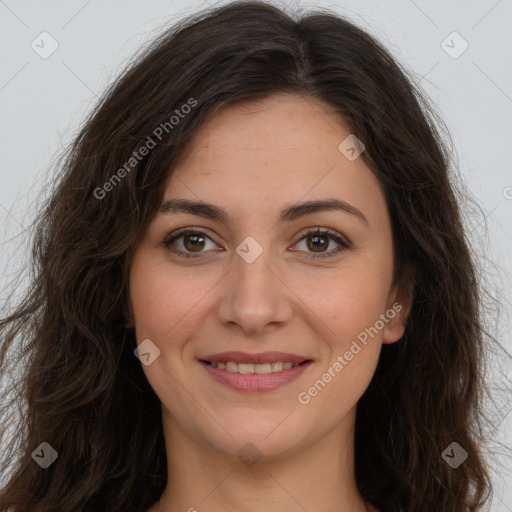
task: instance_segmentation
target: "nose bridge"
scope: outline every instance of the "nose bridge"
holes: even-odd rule
[[[238,324],[245,332],[262,330],[267,324],[283,322],[289,318],[292,310],[286,288],[276,274],[276,262],[273,262],[273,252],[269,244],[269,236],[263,244],[263,237],[260,238],[261,244],[254,237],[247,237],[237,247],[231,263],[232,267],[227,277],[227,281],[218,308],[218,318],[222,323]]]
[[[274,275],[270,269],[272,265],[272,252],[269,241],[267,240],[265,248],[252,237],[247,237],[244,241],[240,243],[236,249],[237,257],[234,257],[234,280],[241,293],[259,294],[265,290],[269,283],[269,277]]]

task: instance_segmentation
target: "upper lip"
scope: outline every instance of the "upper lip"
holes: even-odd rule
[[[199,358],[203,361],[214,362],[225,362],[248,363],[258,364],[270,362],[284,362],[301,363],[310,359],[294,354],[274,351],[258,353],[249,353],[237,351],[230,351],[213,354]]]

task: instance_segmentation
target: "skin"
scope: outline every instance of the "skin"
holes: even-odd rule
[[[161,401],[169,479],[161,500],[148,511],[239,511],[298,512],[376,511],[364,503],[356,488],[354,473],[354,430],[356,405],[372,379],[383,343],[394,343],[402,337],[409,299],[402,288],[392,284],[393,253],[392,234],[387,205],[380,185],[361,157],[350,162],[337,147],[351,132],[327,106],[315,99],[280,93],[262,101],[253,101],[220,110],[198,131],[166,184],[164,199],[179,198],[208,201],[227,211],[230,219],[227,224],[188,213],[159,213],[149,224],[135,250],[130,269],[131,312],[138,343],[148,338],[160,349],[160,356],[142,370]],[[294,353],[314,361],[299,378],[272,391],[253,393],[235,391],[213,380],[198,360],[201,356],[231,350],[250,352],[279,351]],[[297,394],[308,390],[349,348],[360,333],[371,326],[398,301],[402,308],[353,358],[308,404],[299,403]],[[355,215],[337,210],[317,212],[288,222],[277,223],[278,214],[289,204],[329,198],[342,199],[365,214],[367,224]],[[197,250],[200,257],[186,259],[174,254],[162,243],[169,234],[186,227],[201,230],[207,237]],[[340,244],[323,237],[317,249],[303,233],[316,227],[329,228],[351,241],[351,247],[334,254]],[[253,263],[247,263],[235,250],[248,235],[254,238],[264,251]],[[236,454],[247,443],[253,443],[262,459],[249,468]],[[182,237],[173,246],[176,250],[196,254],[190,240]],[[312,259],[307,257],[331,252],[332,257]]]

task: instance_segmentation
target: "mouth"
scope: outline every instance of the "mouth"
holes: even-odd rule
[[[244,392],[256,393],[273,390],[297,379],[314,364],[313,360],[295,356],[277,360],[275,354],[270,361],[262,360],[263,355],[253,355],[252,360],[256,359],[260,362],[247,362],[247,356],[244,361],[233,361],[235,357],[223,359],[223,355],[214,357],[218,360],[204,359],[197,360],[213,380],[233,390]],[[295,361],[288,360],[295,359]]]
[[[279,361],[260,363],[238,363],[234,361],[220,361],[218,362],[214,361],[200,360],[200,362],[220,370],[224,370],[228,372],[244,374],[256,374],[261,375],[280,372],[284,370],[289,370],[296,367],[312,362],[311,360],[305,360],[299,363],[294,363],[290,361]]]

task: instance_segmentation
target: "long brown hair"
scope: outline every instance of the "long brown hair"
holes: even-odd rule
[[[10,475],[0,495],[0,512],[91,512],[144,511],[159,498],[168,480],[160,404],[133,352],[136,346],[134,330],[127,327],[129,254],[162,200],[164,183],[182,151],[200,125],[221,107],[286,91],[324,101],[367,147],[362,156],[383,185],[392,223],[395,252],[395,279],[403,280],[414,275],[414,298],[403,340],[383,347],[375,376],[357,407],[355,450],[356,476],[361,496],[384,512],[463,512],[480,510],[490,491],[490,481],[480,448],[483,342],[484,338],[475,262],[466,241],[451,170],[448,138],[436,113],[410,75],[375,38],[342,17],[323,10],[295,17],[262,2],[236,2],[186,19],[159,36],[106,91],[62,160],[56,185],[35,225],[32,257],[33,281],[18,309],[0,322],[2,368],[25,368],[16,384],[5,390],[6,412],[1,439],[6,447],[9,426],[16,428],[2,465]],[[58,452],[58,459],[45,470],[35,463],[32,454],[45,441]],[[453,443],[458,443],[470,456],[455,470],[441,455]],[[17,355],[7,352],[19,343]]]

